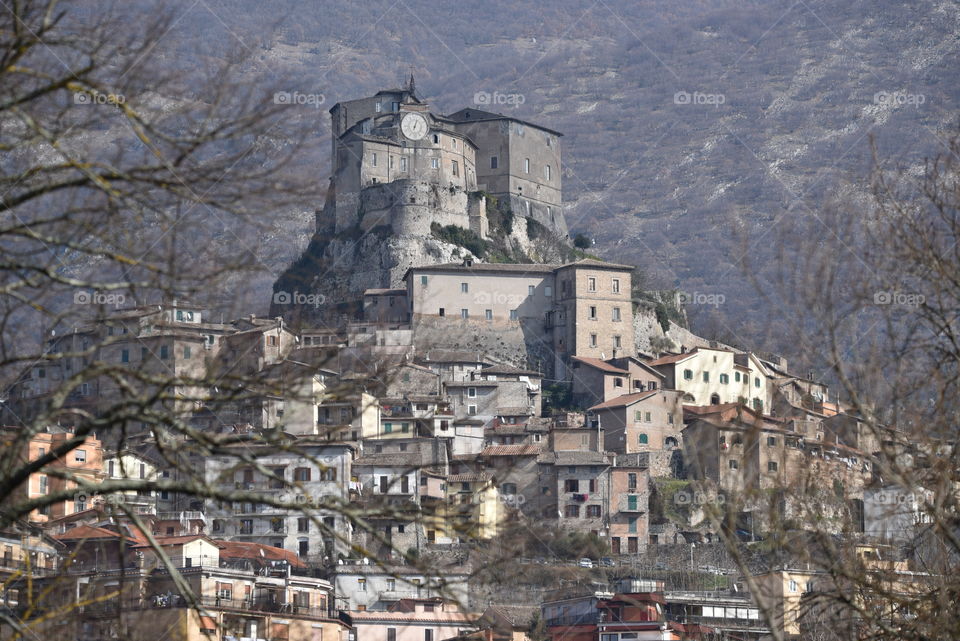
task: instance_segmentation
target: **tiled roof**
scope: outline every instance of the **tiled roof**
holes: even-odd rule
[[[483,457],[492,456],[530,456],[539,454],[542,449],[542,445],[538,444],[511,444],[507,445],[494,445],[486,447],[480,452],[479,456]]]
[[[221,546],[220,559],[253,559],[263,561],[286,561],[293,567],[301,568],[306,566],[294,552],[287,550],[254,542],[226,541],[218,540],[214,542]]]
[[[495,365],[483,368],[480,373],[482,374],[505,375],[523,375],[540,377],[542,374],[531,370],[523,369],[509,365],[504,364],[502,365]]]
[[[185,535],[160,537],[154,537],[157,544],[162,547],[167,546],[172,546],[183,545],[199,539],[204,539],[218,547],[222,547],[219,542],[214,541],[204,534]],[[153,547],[149,542],[143,542],[133,547],[141,548],[144,547]]]
[[[691,357],[696,354],[699,348],[694,348],[693,350],[684,353],[665,356],[649,362],[648,365],[652,367],[676,363]]]
[[[478,472],[466,472],[450,475],[446,478],[448,483],[479,482],[489,481],[492,477],[490,473],[485,471]]]
[[[591,407],[588,411],[626,406],[653,396],[658,393],[655,391],[642,392],[629,394],[625,394],[610,400]]]
[[[548,132],[558,136],[564,136],[561,132],[556,131],[541,125],[524,120],[502,114],[474,108],[465,108],[443,117],[455,123],[475,122],[497,120],[507,120],[516,122]]]
[[[586,451],[558,451],[554,453],[554,463],[557,465],[599,465],[608,463],[606,455],[600,452]]]
[[[462,272],[503,273],[516,273],[520,274],[535,273],[551,273],[562,265],[554,265],[535,263],[486,263],[474,262],[470,265],[465,265],[461,263],[449,263],[419,266],[410,268],[407,273],[414,272],[447,272],[451,271]]]
[[[117,532],[100,527],[87,525],[82,525],[72,528],[61,534],[54,535],[53,538],[63,541],[70,540],[99,539],[106,538],[116,538],[120,536]]]
[[[519,406],[517,407],[502,407],[498,408],[496,414],[499,416],[530,416],[532,413],[531,409],[527,406]]]
[[[606,372],[625,375],[629,375],[628,371],[619,368],[600,359],[590,357],[574,356],[573,360],[581,362],[596,369]]]
[[[479,618],[479,614],[456,612],[385,612],[363,611],[350,611],[349,616],[355,622],[372,622],[381,621],[401,624],[405,622],[430,623],[473,623]]]

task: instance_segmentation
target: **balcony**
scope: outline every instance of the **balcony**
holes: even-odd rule
[[[335,618],[335,614],[325,607],[314,607],[263,599],[235,599],[212,596],[202,596],[197,601],[202,608],[207,609],[241,612],[274,613],[292,617]],[[143,599],[113,600],[77,607],[81,614],[89,618],[113,618],[125,612],[159,609],[187,608],[192,606],[189,600],[178,594],[156,595]]]

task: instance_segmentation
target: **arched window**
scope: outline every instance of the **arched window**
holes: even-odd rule
[[[718,394],[715,393],[711,395],[710,400],[710,404],[713,405],[719,405],[720,403],[720,398]]]
[[[648,435],[645,433],[640,433],[639,436],[639,443],[640,445],[644,445],[648,444]]]
[[[677,439],[671,436],[665,439],[665,449],[677,448],[678,444]]]

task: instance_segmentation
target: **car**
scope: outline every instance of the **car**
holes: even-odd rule
[[[610,567],[615,567],[615,561],[610,557],[602,557],[599,562],[599,566]]]
[[[581,558],[578,564],[580,568],[595,568],[594,563],[591,559],[587,558]]]

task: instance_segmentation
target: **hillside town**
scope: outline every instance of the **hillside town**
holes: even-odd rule
[[[802,564],[792,551],[825,534],[872,572],[893,572],[902,592],[936,579],[916,563],[928,533],[921,489],[901,487],[882,473],[876,457],[893,451],[921,462],[926,453],[894,424],[881,430],[810,373],[792,371],[788,357],[726,345],[685,329],[678,295],[638,291],[635,266],[608,262],[571,247],[561,199],[561,134],[544,126],[475,108],[437,115],[417,94],[412,76],[406,86],[333,106],[332,178],[326,205],[317,214],[315,269],[326,269],[333,244],[360,236],[380,238],[386,261],[372,271],[353,266],[277,280],[269,316],[220,319],[190,300],[160,300],[112,309],[87,324],[51,331],[44,351],[57,357],[25,368],[0,411],[3,444],[16,444],[18,461],[35,461],[72,442],[68,455],[52,457],[5,498],[20,503],[59,493],[63,499],[36,509],[0,533],[0,607],[13,618],[34,615],[39,594],[47,601],[38,639],[144,639],[168,629],[189,640],[384,641],[612,641],[807,638],[820,627],[856,630],[858,608],[875,606],[869,593],[845,611],[816,607],[822,595],[844,590],[835,578]],[[167,432],[151,411],[123,412],[133,379],[140,395],[167,380],[155,398],[183,427]],[[23,437],[23,430],[55,402],[76,414]],[[440,249],[401,253],[387,241],[417,236]],[[485,570],[507,545],[511,568],[501,585]],[[76,373],[105,364],[136,376],[94,375],[74,385]],[[77,428],[107,415],[123,424],[122,433]],[[14,638],[17,628],[0,619],[0,639]],[[185,492],[183,483],[202,478],[203,491]],[[72,607],[72,617],[61,618],[51,603]],[[890,612],[891,625],[909,612]],[[770,542],[787,530],[791,541]]]

